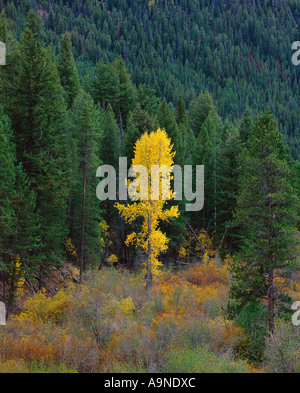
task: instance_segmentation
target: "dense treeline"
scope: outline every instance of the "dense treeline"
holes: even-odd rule
[[[117,0],[103,1],[89,0],[85,2],[64,0],[52,2],[46,1],[0,1],[0,9],[4,8],[10,20],[10,28],[18,38],[23,28],[24,16],[31,7],[39,12],[45,23],[42,35],[43,40],[47,45],[52,44],[58,49],[60,37],[67,29],[70,33],[73,46],[73,51],[81,76],[93,73],[93,65],[100,60],[110,62],[121,54],[125,60],[133,81],[137,85],[141,83],[149,84],[156,90],[159,97],[163,97],[174,105],[182,95],[188,107],[201,90],[209,90],[223,119],[234,121],[240,118],[245,110],[250,106],[255,116],[264,109],[264,105],[268,104],[278,119],[280,130],[291,149],[294,158],[299,158],[299,70],[291,63],[291,43],[299,40],[298,30],[300,11],[298,1],[269,0],[259,1],[238,0],[229,2],[223,0],[209,1],[186,0],[154,1],[126,1]]]
[[[268,306],[267,320],[270,332],[274,332],[274,319],[289,301],[284,291],[275,289],[275,276],[287,277],[294,269],[299,184],[299,162],[295,161],[284,141],[284,136],[288,136],[297,150],[292,134],[297,132],[296,83],[292,89],[286,79],[281,81],[280,89],[290,96],[289,109],[275,92],[274,100],[261,96],[259,106],[253,98],[254,90],[268,94],[268,78],[251,69],[258,61],[264,71],[272,62],[271,51],[264,62],[251,54],[253,37],[260,41],[255,25],[245,54],[249,68],[228,63],[228,73],[218,81],[219,72],[209,76],[217,63],[216,59],[209,65],[195,63],[180,73],[175,69],[181,61],[191,58],[189,52],[173,55],[170,45],[160,46],[167,68],[158,66],[153,52],[152,67],[140,61],[135,53],[136,67],[131,64],[129,53],[135,49],[133,43],[124,50],[101,47],[100,55],[86,54],[89,40],[84,36],[79,39],[87,49],[79,48],[74,39],[77,23],[82,22],[81,28],[93,29],[94,24],[86,21],[93,19],[98,32],[103,33],[108,22],[114,20],[116,10],[109,1],[95,9],[92,2],[65,4],[64,13],[58,19],[58,4],[52,6],[49,14],[42,13],[49,5],[44,2],[38,13],[30,9],[23,24],[17,17],[32,2],[28,2],[15,9],[13,3],[6,4],[0,18],[0,40],[7,43],[7,65],[0,70],[0,164],[5,170],[0,172],[0,269],[3,286],[3,298],[7,305],[9,314],[24,280],[30,285],[37,279],[40,290],[51,267],[58,265],[65,259],[71,260],[80,267],[80,278],[86,266],[102,266],[107,263],[120,263],[134,270],[141,256],[140,251],[124,242],[131,230],[119,214],[112,200],[100,202],[95,195],[97,185],[96,168],[103,163],[118,167],[120,155],[138,161],[136,143],[148,131],[164,130],[173,147],[175,164],[205,165],[205,205],[200,212],[185,212],[185,203],[179,203],[173,221],[165,220],[160,229],[170,241],[161,258],[165,264],[171,263],[176,267],[209,259],[223,257],[229,252],[244,263],[231,264],[233,283],[228,311],[233,316],[259,314],[263,300]],[[139,13],[140,2],[132,2],[127,21],[144,18],[166,28],[162,31],[157,27],[158,39],[175,41],[166,19],[170,12],[178,18],[184,11],[202,18],[205,26],[209,19],[204,17],[209,5],[202,1],[200,9],[191,1],[179,7],[174,0],[172,7],[165,2],[164,13],[158,13],[162,2],[150,4]],[[208,44],[208,56],[212,56],[215,42],[227,19],[217,18],[230,10],[223,3],[215,1],[213,9],[215,29]],[[244,90],[243,104],[235,112],[234,101],[240,102],[238,90],[225,88],[231,85],[233,71],[246,73],[249,84]],[[142,36],[153,44],[155,39],[148,23],[143,21],[144,30],[136,45],[143,46]],[[283,132],[283,117],[279,105],[290,112],[284,119],[285,130],[283,138],[272,115],[272,108],[276,113]],[[116,30],[114,22],[106,33],[116,45],[114,34],[127,31],[122,24]],[[193,32],[193,26],[186,34],[195,34],[191,42],[207,39],[203,30]],[[237,48],[225,45],[227,53],[221,63],[225,71],[227,61]],[[270,7],[252,2],[254,12],[269,13]],[[284,78],[296,78],[296,71],[286,69]],[[143,224],[138,219],[132,226],[137,232]],[[279,0],[273,12],[284,13]],[[222,98],[216,95],[216,86],[223,87]],[[172,210],[175,202],[170,200],[166,205]],[[266,108],[254,117],[262,104]],[[280,67],[289,67],[283,58]],[[209,87],[216,99],[207,91],[203,87]],[[177,48],[185,48],[184,43],[178,43]],[[42,26],[41,12],[47,27]],[[227,94],[231,108],[225,104]],[[19,21],[11,29],[12,20]],[[122,16],[123,2],[118,17]],[[230,11],[240,12],[233,6]],[[187,36],[181,31],[180,38]],[[98,42],[96,37],[89,42]]]

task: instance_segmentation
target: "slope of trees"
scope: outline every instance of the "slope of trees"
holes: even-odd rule
[[[299,40],[298,28],[300,13],[299,4],[295,1],[290,2],[269,0],[259,1],[237,0],[233,2],[223,0],[213,1],[183,0],[165,1],[157,0],[153,2],[112,0],[100,2],[95,0],[79,1],[60,0],[54,3],[43,0],[24,2],[20,0],[7,1],[1,0],[0,9],[4,8],[10,20],[9,25],[15,36],[19,37],[23,28],[24,17],[31,6],[40,13],[45,23],[42,38],[47,45],[51,43],[58,51],[60,38],[66,31],[70,31],[74,54],[81,76],[93,73],[92,66],[99,61],[110,62],[121,55],[124,59],[134,84],[145,83],[151,85],[159,95],[175,105],[181,95],[188,107],[201,89],[210,91],[220,114],[223,118],[233,121],[240,119],[244,111],[250,106],[255,113],[263,111],[266,104],[270,106],[272,113],[276,113],[280,131],[291,148],[294,158],[299,157],[299,113],[298,108],[299,86],[299,70],[291,63],[291,43]],[[122,82],[125,91],[120,91],[121,95],[130,93],[130,87],[126,85],[126,75]],[[122,118],[127,109],[120,104]],[[118,76],[110,73],[110,79]]]

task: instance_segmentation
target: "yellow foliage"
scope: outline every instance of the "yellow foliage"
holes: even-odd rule
[[[66,246],[66,250],[69,255],[76,260],[78,260],[78,255],[75,247],[72,242],[72,239],[69,237],[67,240]]]
[[[188,253],[186,249],[186,247],[185,249],[182,245],[181,248],[179,250],[178,254],[179,258],[183,258],[187,257]]]
[[[215,346],[217,350],[222,350],[222,348],[228,348],[237,349],[243,345],[247,338],[245,333],[243,329],[236,325],[232,321],[219,317],[209,321],[209,328],[213,337],[213,341]]]
[[[105,220],[101,220],[99,224],[99,233],[100,251],[102,253],[104,251],[106,243],[108,238],[109,232],[109,226]]]
[[[148,2],[148,6],[150,10],[155,4],[155,0],[151,0]]]
[[[112,254],[108,259],[107,257],[106,262],[112,265],[115,263],[118,263],[118,257],[114,254]]]
[[[195,251],[199,253],[204,259],[205,263],[207,263],[208,259],[211,258],[215,258],[217,250],[215,248],[212,240],[204,229],[201,229],[199,235],[199,239],[200,239],[203,246],[206,251],[205,255],[203,255],[203,251],[202,248],[199,243],[196,244]]]
[[[29,319],[35,321],[39,321],[44,322],[51,321],[55,323],[59,322],[70,306],[70,301],[68,297],[67,292],[63,290],[58,291],[54,297],[47,297],[44,290],[30,298],[25,301],[24,307],[25,311],[19,315],[15,316],[15,320],[22,321]]]
[[[22,268],[22,264],[21,263],[19,254],[16,254],[16,259],[12,266],[10,274],[10,281],[11,283],[10,288],[13,289],[15,298],[17,299],[22,297],[23,293],[23,287],[25,282],[24,271]]]
[[[166,236],[158,227],[160,221],[166,221],[179,216],[178,206],[173,206],[169,209],[164,209],[167,192],[162,183],[170,174],[174,163],[173,159],[175,154],[172,149],[171,141],[164,130],[158,129],[156,132],[146,133],[137,141],[135,148],[135,155],[131,165],[143,165],[147,170],[148,178],[146,179],[141,175],[133,182],[139,191],[139,200],[127,206],[117,203],[116,206],[122,216],[128,223],[132,223],[136,218],[142,217],[144,220],[140,234],[133,232],[127,237],[126,244],[135,244],[143,250],[147,255],[147,259],[144,272],[148,275],[148,279],[159,276],[161,264],[158,259],[159,254],[167,250],[169,240]],[[159,174],[159,181],[153,183],[151,175],[153,166],[166,166],[164,172]],[[145,186],[138,189],[138,185],[141,184],[141,177]],[[169,190],[171,199],[174,198],[174,192]],[[148,196],[156,195],[157,199],[151,197],[148,201]]]
[[[108,306],[109,310],[114,314],[119,316],[124,315],[131,316],[135,308],[135,306],[131,297],[130,296],[128,297],[120,300],[113,298],[110,302]]]
[[[200,264],[188,269],[184,272],[184,276],[187,281],[193,284],[200,286],[206,286],[211,285],[215,283],[221,283],[226,284],[228,279],[227,276],[228,272],[226,264],[221,267],[217,267],[212,259],[208,265],[204,264]]]

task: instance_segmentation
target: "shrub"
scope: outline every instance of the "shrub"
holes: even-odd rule
[[[234,361],[226,357],[218,357],[206,347],[205,348],[201,348],[185,350],[180,349],[170,351],[165,369],[164,371],[170,373],[233,373],[248,372],[249,370],[247,367],[246,362],[240,361]]]
[[[285,322],[281,321],[277,323],[275,333],[267,341],[265,354],[267,363],[266,367],[266,371],[270,373],[300,373],[300,328],[292,325],[291,322]]]
[[[56,295],[52,297],[47,297],[44,290],[34,296],[28,299],[27,300],[24,305],[24,309],[25,311],[18,316],[14,317],[18,320],[25,320],[29,318],[34,321],[40,321],[45,323],[50,321],[54,323],[60,323],[70,306],[70,300],[66,291],[62,290],[58,291]]]

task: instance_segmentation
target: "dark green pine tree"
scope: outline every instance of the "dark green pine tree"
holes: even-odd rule
[[[244,226],[246,232],[243,241],[243,247],[238,258],[239,262],[232,267],[233,281],[230,294],[235,301],[231,306],[234,314],[239,313],[246,305],[256,303],[266,300],[268,305],[268,325],[270,333],[274,333],[275,325],[275,316],[279,306],[286,300],[286,294],[281,292],[276,285],[275,276],[286,276],[293,267],[293,263],[295,256],[295,199],[291,183],[292,178],[288,164],[282,154],[282,139],[276,123],[273,119],[269,107],[264,115],[255,122],[246,149],[242,152],[239,185],[239,193],[237,210],[233,224]]]
[[[197,99],[193,99],[190,105],[190,120],[191,126],[197,138],[204,123],[208,116],[209,116],[210,112],[215,111],[213,100],[208,91],[200,93]]]
[[[105,165],[110,165],[117,169],[119,164],[120,148],[119,128],[112,108],[110,104],[109,104],[104,114],[102,124],[103,134],[101,142],[101,148],[100,155],[101,159]]]
[[[118,180],[120,149],[120,142],[119,127],[112,108],[110,104],[109,104],[104,114],[102,124],[102,130],[103,134],[101,140],[100,157],[104,165],[112,165],[115,169],[117,177],[117,191],[119,188]],[[108,224],[110,228],[110,241],[115,252],[119,259],[122,245],[125,240],[124,233],[124,224],[123,220],[118,213],[117,209],[114,207],[115,201],[107,200],[101,202],[101,207],[103,212],[102,216]],[[101,260],[101,265],[105,261]],[[128,166],[131,164],[129,161]]]
[[[16,174],[15,166],[16,158],[15,146],[12,140],[13,136],[8,117],[4,115],[2,107],[0,105],[0,164],[1,168],[0,175],[0,244],[0,271],[5,281],[5,274],[9,271],[9,267],[13,258],[15,257],[13,247],[13,241],[15,233],[15,214],[13,204],[15,188]],[[3,297],[5,299],[5,293]]]
[[[99,149],[101,138],[101,127],[100,122],[102,109],[95,106],[92,97],[83,91],[81,91],[76,98],[73,105],[71,114],[72,128],[72,135],[76,142],[76,167],[74,170],[75,183],[72,189],[71,195],[70,222],[70,230],[71,238],[79,252],[80,260],[80,277],[82,278],[83,269],[87,262],[94,262],[99,250],[99,238],[100,204],[95,195],[96,185],[96,170],[100,163],[99,156]]]
[[[173,145],[173,149],[176,153],[174,159],[174,163],[181,165],[183,162],[184,151],[183,150],[183,138],[179,130],[174,117],[165,99],[164,99],[159,106],[157,113],[157,122],[160,128],[165,130],[171,140]]]
[[[64,90],[66,104],[69,109],[71,107],[75,98],[79,92],[80,86],[80,81],[78,73],[74,59],[72,51],[72,45],[69,33],[67,31],[63,36],[60,41],[60,50],[58,60],[58,70],[61,84]]]
[[[40,244],[35,210],[36,202],[36,195],[30,188],[30,183],[28,178],[22,169],[22,165],[16,163],[16,150],[13,141],[13,135],[8,117],[4,115],[2,107],[0,107],[0,163],[4,166],[0,176],[0,224],[1,228],[0,235],[0,274],[3,279],[3,300],[7,306],[7,318],[12,310],[14,304],[16,285],[16,277],[12,274],[17,257],[21,263],[22,274],[29,279],[33,267],[37,265],[38,260],[34,256],[34,251]],[[5,285],[9,282],[9,286]]]
[[[186,108],[184,100],[182,96],[180,96],[178,100],[176,105],[176,109],[175,118],[178,125],[185,124],[186,124],[187,118]]]
[[[41,248],[37,252],[41,255],[40,278],[44,269],[49,261],[56,262],[61,261],[65,241],[67,236],[66,201],[69,191],[68,180],[69,174],[68,149],[65,126],[66,111],[63,93],[55,63],[53,53],[43,48],[40,42],[38,31],[41,27],[41,20],[34,11],[29,11],[26,21],[26,27],[21,39],[19,47],[15,57],[14,74],[5,71],[1,100],[6,111],[12,120],[12,125],[17,152],[17,160],[22,163],[26,174],[29,178],[32,190],[36,193],[36,217],[40,225]]]
[[[159,99],[155,90],[149,86],[143,83],[138,86],[137,93],[137,98],[140,105],[142,109],[148,112],[150,116],[154,116],[156,114],[158,106],[159,106]]]
[[[152,131],[155,127],[153,119],[151,119],[147,111],[142,110],[139,103],[133,112],[129,112],[126,129],[122,143],[121,150],[123,155],[127,157],[129,165],[131,163],[134,156],[134,147],[137,141],[145,132]]]
[[[121,133],[122,134],[124,129],[126,125],[127,117],[129,111],[134,109],[136,101],[136,90],[132,82],[124,61],[121,55],[114,60],[112,65],[118,76],[119,80],[119,119],[116,115],[119,121]]]
[[[194,147],[195,143],[195,135],[190,125],[189,126],[189,121],[184,100],[182,96],[180,96],[177,102],[176,107],[175,117],[182,140],[183,144],[183,152],[184,164],[191,164],[192,162],[191,153]]]
[[[88,90],[92,96],[95,102],[101,105],[103,110],[105,110],[109,104],[110,104],[117,118],[119,118],[120,89],[120,84],[119,77],[117,71],[113,68],[111,64],[106,64],[103,62],[99,61],[95,68],[95,77],[91,82]]]
[[[243,143],[247,143],[248,140],[250,136],[252,127],[253,125],[253,121],[249,110],[247,109],[244,113],[240,122],[239,129],[240,138],[242,142]]]
[[[242,148],[242,145],[239,137],[239,133],[235,130],[231,129],[225,140],[221,141],[220,152],[217,158],[217,166],[219,169],[217,175],[217,183],[218,187],[217,200],[217,207],[218,237],[221,242],[223,237],[223,250],[231,252],[238,250],[241,235],[239,227],[229,227],[232,221],[237,206],[238,190],[238,180],[240,172],[240,163],[239,159]]]
[[[204,207],[199,217],[199,212],[192,213],[193,219],[194,228],[203,228],[207,230],[211,229],[215,220],[215,213],[214,209],[216,200],[216,177],[214,173],[215,142],[216,126],[214,121],[214,117],[210,114],[203,124],[200,132],[194,146],[192,153],[192,162],[193,166],[200,165],[204,165],[204,181],[205,190]]]

